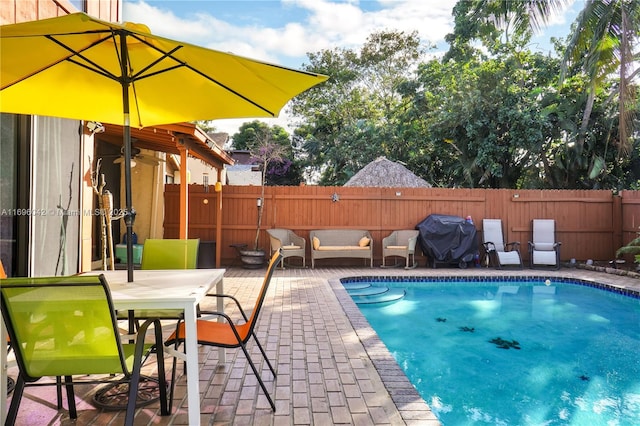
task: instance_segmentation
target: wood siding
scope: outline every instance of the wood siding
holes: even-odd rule
[[[640,228],[640,191],[623,191],[618,196],[607,190],[580,191],[564,190],[458,189],[423,188],[370,188],[302,186],[298,187],[266,187],[263,217],[258,246],[268,250],[268,239],[265,229],[287,227],[308,240],[310,229],[366,229],[373,235],[375,264],[381,264],[381,240],[393,230],[412,229],[431,213],[472,217],[482,239],[482,218],[502,218],[506,241],[521,241],[521,253],[526,262],[528,258],[527,243],[531,236],[531,221],[535,218],[556,219],[557,240],[562,242],[561,257],[564,262],[574,257],[577,261],[613,259],[617,249],[635,237]],[[222,232],[222,265],[229,265],[235,260],[237,254],[230,244],[243,243],[252,247],[257,223],[257,200],[261,189],[256,186],[223,186]],[[215,241],[216,208],[218,195],[211,186],[206,193],[202,185],[189,185],[189,237]],[[165,211],[164,238],[178,238],[179,185],[167,184],[165,188]],[[331,263],[350,265],[349,260]],[[426,259],[418,255],[421,266]],[[335,193],[339,201],[331,201]]]

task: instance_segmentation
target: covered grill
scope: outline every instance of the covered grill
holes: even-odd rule
[[[419,232],[418,242],[424,255],[426,255],[434,268],[440,263],[449,264],[456,264],[461,268],[466,268],[470,262],[474,261],[475,256],[478,252],[477,233],[475,226],[471,223],[467,222],[464,218],[455,216],[438,214],[431,214],[418,224],[416,228]]]

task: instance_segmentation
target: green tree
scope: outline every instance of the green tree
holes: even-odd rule
[[[610,127],[612,110],[606,107],[603,91],[596,100],[593,124],[586,148],[579,150],[576,143],[577,130],[586,100],[584,80],[576,77],[565,81],[558,90],[561,59],[531,52],[515,46],[504,45],[493,58],[476,58],[466,62],[433,60],[420,66],[416,86],[408,88],[407,94],[412,93],[411,106],[401,118],[405,142],[416,154],[406,161],[410,168],[435,185],[450,187],[553,188],[590,188],[619,187],[624,180],[628,160],[615,158],[615,152],[606,141],[614,137],[616,131]]]
[[[211,133],[216,131],[215,124],[214,126],[214,121],[208,120],[199,120],[194,122],[194,125],[195,124],[206,133]]]
[[[450,50],[445,54],[444,61],[452,59],[464,62],[480,54],[480,50],[472,47],[471,42],[475,40],[480,40],[484,46],[493,52],[503,44],[509,44],[514,36],[525,41],[529,40],[533,31],[538,31],[548,20],[552,14],[561,10],[569,2],[565,0],[519,0],[515,1],[495,0],[462,0],[457,2],[453,9],[454,23],[454,32],[444,38],[450,45]]]
[[[431,175],[432,184],[445,186],[486,187],[516,187],[523,174],[540,156],[544,146],[542,142],[547,139],[548,125],[541,117],[536,96],[532,96],[532,88],[541,83],[538,78],[538,70],[543,66],[559,68],[559,64],[544,57],[526,52],[505,55],[489,60],[476,60],[463,64],[452,62],[442,63],[434,60],[420,68],[419,79],[425,91],[416,99],[415,106],[424,118],[425,137],[432,145],[433,157],[438,157],[438,176]]]
[[[519,184],[528,185],[536,181],[542,186],[567,187],[601,187],[601,185],[618,187],[636,173],[627,172],[631,159],[613,155],[612,144],[627,152],[639,142],[631,136],[637,102],[631,81],[634,76],[627,65],[637,56],[632,49],[638,39],[640,2],[623,0],[589,0],[577,19],[567,49],[558,42],[555,47],[564,52],[563,74],[566,78],[555,83],[558,90],[551,90],[545,85],[535,89],[543,107],[541,125],[549,117],[553,135],[544,139],[546,148],[541,151],[542,174],[536,167],[528,167]],[[451,47],[444,59],[465,63],[484,56],[470,47],[472,40],[480,40],[493,57],[509,51],[511,43],[520,44],[527,41],[531,32],[540,28],[554,12],[563,7],[567,2],[558,0],[534,1],[471,0],[459,2],[454,9],[456,28],[448,37]],[[617,112],[608,105],[616,96],[619,92]],[[620,70],[618,82],[610,78],[616,70]],[[567,88],[575,90],[571,94]]]
[[[301,167],[297,159],[290,135],[283,127],[276,125],[271,126],[258,120],[241,124],[239,131],[232,136],[233,149],[250,151],[256,163],[265,166],[264,184],[269,186],[278,185],[299,185],[302,181]],[[277,148],[278,153],[277,158],[272,158],[264,165],[262,160],[266,153],[264,149],[270,152]],[[268,140],[269,148],[265,148],[265,140]]]
[[[588,0],[576,20],[565,54],[565,73],[584,72],[588,77],[589,98],[583,116],[579,132],[578,144],[583,144],[589,127],[590,117],[597,90],[603,86],[613,73],[618,72],[618,84],[611,94],[611,99],[618,98],[618,137],[617,146],[622,153],[628,154],[634,146],[633,131],[637,114],[636,91],[632,81],[640,71],[638,67],[638,52],[634,51],[640,38],[640,2],[625,0]]]
[[[401,88],[412,79],[412,70],[417,66],[423,52],[417,33],[391,31],[371,34],[359,52],[347,49],[333,49],[307,54],[310,62],[304,69],[329,75],[330,79],[322,86],[322,90],[310,90],[295,98],[292,104],[292,112],[305,122],[294,133],[306,155],[308,174],[319,176],[319,183],[326,185],[341,185],[365,165],[380,155],[386,155],[397,143],[397,113],[405,107]]]

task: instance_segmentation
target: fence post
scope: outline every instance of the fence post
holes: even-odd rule
[[[612,259],[615,259],[615,251],[623,245],[623,218],[622,203],[622,199],[620,195],[612,194],[613,201],[612,204],[612,217],[613,221],[612,226],[613,230],[612,237],[612,246],[614,250],[613,254]]]

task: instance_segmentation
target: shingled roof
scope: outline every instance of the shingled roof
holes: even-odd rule
[[[423,179],[417,176],[403,165],[389,160],[385,157],[379,157],[364,167],[347,181],[343,186],[362,187],[431,187],[433,186]]]

